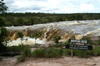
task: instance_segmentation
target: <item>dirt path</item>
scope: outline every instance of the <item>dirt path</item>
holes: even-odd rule
[[[0,66],[14,66],[15,65],[17,61],[17,57],[6,57],[1,60],[3,61],[0,61]]]
[[[11,57],[13,58],[5,58],[1,61],[0,62],[0,66],[100,66],[100,57],[94,57],[86,59],[82,58],[75,57],[73,58],[69,57],[65,57],[57,59],[53,58],[52,59],[46,58],[47,59],[42,58],[38,59],[31,59],[33,58],[28,59],[24,62],[16,64],[16,57]]]

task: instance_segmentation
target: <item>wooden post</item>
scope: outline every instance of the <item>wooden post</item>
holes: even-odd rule
[[[87,50],[84,50],[84,57],[86,60],[87,56]]]
[[[72,46],[71,52],[71,56],[73,59],[73,48]],[[72,42],[72,44],[73,44],[73,43]]]
[[[84,57],[86,60],[87,56],[87,50],[84,50]],[[84,45],[86,45],[85,43]]]
[[[71,49],[71,56],[73,59],[73,49]]]

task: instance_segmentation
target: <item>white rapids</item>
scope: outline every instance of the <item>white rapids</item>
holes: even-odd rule
[[[70,30],[74,32],[75,33],[79,33],[80,35],[87,36],[89,34],[91,34],[93,36],[100,36],[100,20],[82,20],[80,21],[63,21],[51,23],[41,24],[32,25],[28,26],[19,26],[5,27],[9,30],[16,30],[14,31],[18,30],[22,30],[20,31],[27,29],[34,30],[43,28],[44,29],[48,29],[51,25],[53,29],[61,29],[65,31],[70,31]],[[22,42],[25,44],[29,44],[27,43],[32,44],[34,44],[36,42],[36,43],[41,44],[45,44],[47,42],[46,39],[41,40],[39,39],[38,39],[35,41],[35,39],[31,38],[28,37],[24,37],[25,40],[27,38],[28,40],[27,41],[23,40]],[[8,43],[9,46],[16,45],[20,44],[21,40],[20,42],[20,38],[16,40],[12,40],[14,41]]]

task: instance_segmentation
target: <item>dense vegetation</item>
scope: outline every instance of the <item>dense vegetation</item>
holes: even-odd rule
[[[22,55],[18,57],[18,62],[22,62],[25,61],[26,57],[33,58],[59,58],[65,56],[71,56],[71,49],[63,49],[65,48],[62,49],[60,45],[60,47],[54,47],[52,46],[51,48],[51,46],[47,48],[45,47],[37,48],[33,51],[31,51],[29,47],[25,48]],[[89,57],[96,56],[100,56],[100,47],[99,46],[97,47],[93,47],[93,50],[87,50],[87,59]],[[74,50],[73,52],[74,56],[80,57],[84,57],[84,50]],[[64,46],[65,45],[62,46],[63,48]]]
[[[55,22],[64,21],[79,20],[89,20],[100,19],[100,13],[80,13],[66,14],[62,14],[48,13],[5,13],[4,15],[0,15],[0,19],[1,17],[4,21],[6,26],[10,26],[14,25],[15,26],[24,25],[28,25],[39,24],[46,23]]]
[[[5,25],[5,23],[3,19],[1,17],[0,20],[0,53],[6,51],[7,47],[6,49],[6,45],[7,44],[3,43],[5,38],[6,38],[8,34],[7,35],[8,32],[6,28],[4,27]],[[4,14],[7,10],[8,7],[7,7],[3,1],[4,0],[1,0],[0,3],[0,15],[4,16]]]

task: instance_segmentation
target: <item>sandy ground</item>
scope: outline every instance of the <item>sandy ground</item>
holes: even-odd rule
[[[12,57],[10,58],[5,58],[1,61],[0,62],[0,66],[100,66],[100,57],[96,57],[88,58],[87,59],[75,57],[73,58],[69,57],[65,57],[57,59],[53,58],[52,59],[48,58],[43,59],[45,58],[34,59],[32,58],[26,60],[25,62],[17,63],[17,61],[16,57]]]

